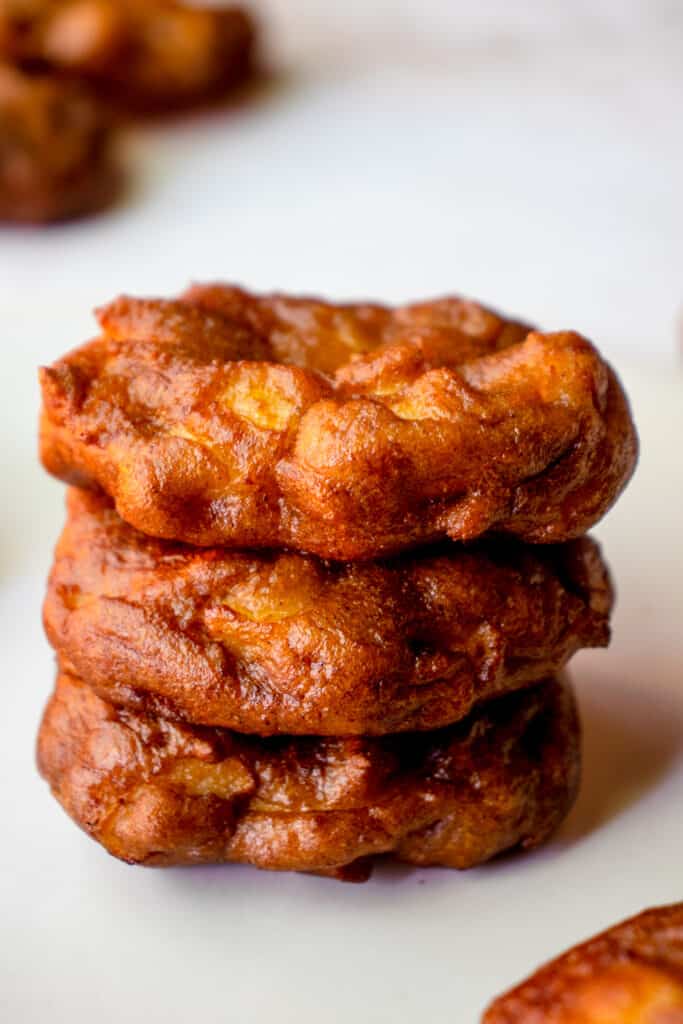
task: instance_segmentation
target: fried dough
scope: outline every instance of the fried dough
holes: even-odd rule
[[[268,869],[311,871],[359,880],[368,875],[373,857],[387,853],[412,864],[469,868],[513,847],[532,848],[553,833],[572,805],[579,779],[579,729],[571,689],[555,681],[491,702],[474,716],[446,730],[381,738],[249,738],[229,731],[189,726],[114,708],[76,678],[62,672],[44,716],[38,740],[38,765],[60,803],[77,823],[115,856],[132,863],[157,865],[236,861]]]
[[[42,460],[48,471],[72,483],[100,487],[113,497],[121,517],[145,533],[202,546],[286,547],[338,560],[369,559],[443,538],[469,540],[495,530],[534,543],[561,542],[581,535],[608,510],[634,470],[638,442],[619,380],[588,341],[573,333],[540,334],[455,297],[393,310],[378,306],[336,306],[312,300],[253,295],[227,286],[196,287],[178,301],[120,299],[98,312],[103,335],[41,371],[44,406],[41,435]]]
[[[249,71],[254,29],[247,12],[237,7],[199,7],[170,0],[0,0],[0,56],[21,66],[36,67],[86,81],[116,103],[142,112],[174,109],[218,96],[245,78]]]
[[[29,76],[0,63],[0,221],[40,223],[69,219],[97,211],[110,203],[116,196],[119,179],[112,152],[112,119],[106,108],[76,85],[46,78]]]
[[[264,735],[278,733],[332,735],[375,734],[442,727],[466,716],[476,703],[551,676],[580,648],[607,644],[613,592],[597,546],[589,539],[532,549],[513,541],[480,542],[468,549],[453,544],[384,562],[341,565],[291,553],[256,553],[194,548],[146,537],[122,522],[105,496],[74,489],[68,493],[68,521],[56,550],[44,611],[46,631],[61,660],[112,703],[194,722]]]
[[[542,968],[517,988],[496,1000],[483,1017],[483,1024],[683,1024],[683,903],[648,910],[614,927],[563,955]]]

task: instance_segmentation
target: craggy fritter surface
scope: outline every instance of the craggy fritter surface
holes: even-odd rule
[[[232,552],[224,549],[198,549],[148,538],[122,522],[105,496],[72,488],[68,494],[68,522],[57,547],[44,610],[47,632],[62,661],[115,704],[245,732],[331,735],[372,734],[442,727],[467,715],[476,702],[536,682],[555,672],[578,648],[607,644],[612,596],[608,575],[595,544],[587,539],[532,550],[514,541],[481,542],[470,549],[450,544],[383,563],[338,564],[296,554]]]
[[[488,703],[484,710],[448,730],[380,738],[251,738],[227,731],[173,723],[160,718],[115,709],[76,677],[63,673],[46,710],[38,741],[39,767],[60,802],[75,821],[116,856],[129,862],[160,865],[239,861],[270,869],[316,871],[360,880],[369,873],[371,856],[390,853],[412,864],[469,868],[513,847],[533,847],[548,837],[566,815],[576,794],[579,775],[579,728],[571,689],[555,681]]]
[[[143,111],[165,110],[200,102],[221,94],[246,78],[249,73],[254,31],[252,22],[243,9],[236,7],[198,7],[168,0],[0,0],[0,56],[21,66],[44,69],[84,80],[119,104]]]
[[[112,121],[107,109],[76,85],[42,77],[31,77],[0,63],[0,220],[18,222],[41,223],[72,218],[101,209],[116,197],[118,179],[112,153]]]
[[[654,908],[618,925],[570,951],[544,967],[514,990],[498,999],[484,1015],[483,1024],[683,1024],[683,903],[671,906]]]
[[[445,537],[469,540],[491,530],[513,534],[530,542],[560,542],[583,534],[612,504],[633,470],[638,445],[625,397],[615,376],[590,343],[573,333],[537,334],[464,300],[451,298],[391,310],[371,305],[335,306],[313,300],[251,295],[236,288],[199,285],[178,301],[119,299],[98,312],[102,336],[41,371],[43,395],[42,458],[47,469],[68,482],[100,486],[114,498],[121,517],[146,533],[199,545],[292,548],[335,559],[367,559]]]

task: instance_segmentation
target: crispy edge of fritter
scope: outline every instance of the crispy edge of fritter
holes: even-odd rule
[[[545,965],[518,986],[496,999],[484,1014],[483,1024],[618,1024],[627,1021],[631,1024],[680,1024],[683,1020],[683,903],[649,909],[613,927],[577,946]]]

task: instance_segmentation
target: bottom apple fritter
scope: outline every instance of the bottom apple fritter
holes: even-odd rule
[[[369,877],[374,856],[389,854],[409,864],[470,868],[512,848],[537,846],[554,831],[569,811],[578,789],[580,760],[579,725],[571,687],[556,679],[488,703],[462,722],[442,730],[374,738],[248,737],[224,729],[206,728],[114,708],[76,677],[62,672],[45,712],[38,740],[38,764],[58,800],[73,819],[113,855],[131,863],[158,865],[240,862],[266,869],[314,872],[359,881]]]

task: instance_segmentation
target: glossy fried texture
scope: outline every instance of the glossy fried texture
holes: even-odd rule
[[[166,110],[200,102],[221,94],[244,79],[249,72],[254,30],[247,13],[239,7],[203,7],[166,0],[0,0],[0,55],[23,66],[44,68],[86,81],[120,104],[142,111]]]
[[[336,306],[312,300],[253,295],[227,286],[196,287],[179,301],[120,299],[99,311],[102,336],[41,371],[43,395],[42,458],[47,469],[68,482],[100,486],[114,498],[121,517],[145,533],[204,546],[287,547],[339,560],[368,559],[440,538],[471,539],[493,530],[544,544],[581,536],[612,504],[633,470],[638,442],[619,381],[590,343],[573,333],[539,334],[456,297],[392,310],[378,306]]]
[[[332,735],[371,734],[442,727],[467,715],[475,703],[548,677],[579,648],[607,644],[613,592],[596,544],[587,539],[532,550],[513,541],[480,543],[468,549],[453,545],[384,563],[330,564],[300,554],[231,552],[224,549],[198,549],[148,538],[122,522],[105,496],[73,489],[68,494],[68,522],[57,547],[44,610],[47,633],[61,660],[112,703],[246,732]]]
[[[75,677],[62,673],[44,716],[38,743],[39,768],[71,817],[114,855],[131,863],[162,864],[239,861],[270,869],[316,871],[360,879],[370,873],[369,857],[390,853],[409,863],[467,869],[513,847],[533,847],[548,837],[568,812],[576,793],[579,771],[578,723],[571,689],[554,681],[489,703],[484,710],[448,730],[382,738],[328,739],[315,737],[256,739],[115,709]]]
[[[43,77],[29,76],[0,63],[0,220],[16,222],[41,223],[72,218],[99,210],[115,198],[118,180],[112,153],[112,119],[104,106],[77,86]]]
[[[576,947],[544,967],[517,988],[496,1000],[483,1017],[483,1024],[683,1024],[683,902],[675,905],[650,909]]]

